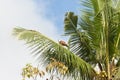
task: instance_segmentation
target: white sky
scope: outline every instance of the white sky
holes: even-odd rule
[[[29,54],[28,55],[29,51],[26,48],[21,41],[19,41],[12,36],[12,29],[17,26],[23,27],[25,28],[38,30],[48,36],[53,38],[57,40],[59,37],[54,22],[48,19],[45,16],[47,8],[47,4],[44,2],[40,0],[42,2],[38,5],[42,7],[38,9],[34,0],[0,0],[0,79],[3,80],[21,80],[21,74],[20,76],[21,69],[26,63],[33,62],[33,61]],[[56,38],[57,36],[57,39]]]

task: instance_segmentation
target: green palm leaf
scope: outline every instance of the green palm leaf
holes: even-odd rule
[[[68,41],[70,51],[76,54],[86,61],[89,62],[91,62],[91,58],[92,60],[94,57],[94,53],[92,53],[92,48],[91,48],[88,36],[86,36],[86,34],[84,32],[80,31],[80,30],[77,23],[78,23],[78,16],[74,15],[74,13],[72,12],[68,12],[68,14],[67,12],[64,20],[65,26],[64,25],[65,35],[70,36],[69,43]]]
[[[33,54],[34,54],[36,58],[37,56],[38,61],[42,62],[47,64],[50,63],[50,58],[53,58],[59,61],[64,63],[68,68],[69,71],[68,72],[66,75],[70,75],[77,78],[78,77],[79,77],[84,80],[85,79],[87,78],[87,80],[92,80],[92,79],[95,74],[94,70],[90,65],[80,58],[67,49],[61,45],[46,37],[40,33],[36,31],[32,30],[28,30],[21,28],[14,28],[14,35],[18,37],[18,39],[23,40],[27,41],[26,42],[26,44],[30,45],[30,46],[33,50]]]

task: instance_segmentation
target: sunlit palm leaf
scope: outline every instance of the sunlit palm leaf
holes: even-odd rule
[[[80,58],[67,49],[65,48],[61,45],[46,37],[40,33],[36,31],[32,30],[28,30],[21,28],[14,28],[14,35],[18,37],[18,39],[23,40],[25,40],[28,45],[30,45],[30,46],[33,50],[33,54],[36,56],[39,61],[47,64],[50,62],[50,58],[53,58],[59,61],[64,63],[68,68],[69,72],[65,75],[70,75],[77,78],[77,77],[81,77],[83,79],[87,78],[87,80],[92,80],[92,79],[95,74],[94,70],[93,69],[90,65]]]

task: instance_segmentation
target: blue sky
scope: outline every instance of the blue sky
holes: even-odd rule
[[[0,79],[3,80],[21,80],[21,75],[20,75],[22,67],[27,63],[35,63],[35,62],[31,56],[30,54],[29,56],[30,51],[28,50],[24,44],[24,42],[22,41],[17,40],[16,38],[12,36],[12,32],[13,28],[17,26],[29,29],[33,29],[41,32],[42,33],[55,40],[58,40],[64,38],[64,37],[59,36],[63,34],[63,23],[65,12],[70,11],[74,11],[77,15],[79,12],[79,0],[0,0]]]
[[[71,11],[75,13],[75,14],[79,14],[80,3],[79,5],[80,0],[46,0],[47,4],[46,2],[47,7],[46,11],[47,9],[45,16],[46,17],[53,21],[54,21],[54,22],[56,26],[58,30],[59,28],[59,30],[62,36],[63,32],[64,26],[64,17],[65,13]],[[38,5],[40,4],[40,0],[38,0],[36,2],[38,7],[38,11],[41,7]]]

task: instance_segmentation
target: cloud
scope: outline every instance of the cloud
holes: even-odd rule
[[[1,64],[0,73],[1,77],[0,78],[6,80],[21,80],[20,75],[21,68],[28,62],[32,62],[32,60],[28,54],[26,54],[30,52],[23,46],[23,43],[14,39],[11,34],[12,34],[12,29],[16,26],[25,27],[23,28],[33,29],[37,30],[50,37],[54,39],[55,40],[57,40],[56,37],[58,38],[59,37],[59,33],[58,35],[56,27],[53,21],[48,19],[47,18],[45,14],[46,14],[47,7],[47,3],[43,0],[38,0],[40,1],[39,4],[39,9],[36,2],[34,1],[36,0],[0,0],[0,66]]]
[[[41,0],[41,4],[38,4],[42,6],[38,6],[40,7],[38,9],[35,2],[33,2],[33,0],[0,0],[0,21],[1,25],[0,27],[1,27],[5,26],[5,28],[6,26],[5,31],[7,27],[7,29],[8,30],[12,28],[11,27],[19,26],[27,28],[30,28],[38,30],[46,35],[50,36],[51,37],[56,36],[57,32],[56,34],[57,30],[54,24],[51,20],[46,19],[46,17],[44,17],[46,13],[45,12],[46,8],[44,4],[46,3],[42,1]],[[49,29],[49,31],[46,30]]]

